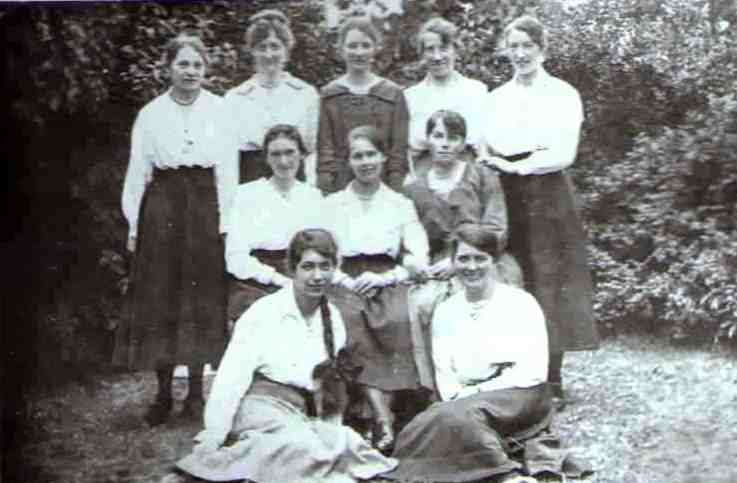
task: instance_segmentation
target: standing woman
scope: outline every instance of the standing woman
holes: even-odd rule
[[[464,76],[455,69],[455,62],[457,54],[457,26],[439,16],[429,20],[421,26],[416,38],[418,55],[427,71],[425,78],[419,83],[404,90],[409,113],[409,129],[410,169],[414,178],[416,172],[430,169],[429,148],[425,131],[427,121],[434,112],[443,109],[457,112],[465,118],[468,127],[467,148],[464,152],[470,158],[479,146],[483,123],[482,101],[487,95],[487,86],[481,82]]]
[[[225,98],[232,124],[231,128],[235,133],[239,159],[241,183],[261,178],[269,173],[268,167],[263,159],[264,153],[261,143],[267,130],[277,124],[289,124],[297,127],[310,155],[305,159],[307,180],[314,186],[315,168],[315,151],[319,110],[319,95],[314,87],[284,70],[295,42],[287,17],[281,11],[269,9],[260,12],[252,17],[245,36],[246,47],[252,56],[255,73],[252,77],[228,92]]]
[[[357,382],[361,384],[373,412],[374,421],[373,442],[380,450],[388,449],[393,442],[395,417],[391,410],[395,392],[401,390],[412,390],[420,388],[407,309],[407,286],[401,283],[424,269],[427,263],[428,242],[411,201],[386,186],[382,181],[382,172],[387,161],[387,147],[380,132],[372,126],[359,126],[351,131],[348,138],[350,166],[355,177],[344,190],[327,197],[326,210],[332,218],[330,225],[336,234],[343,257],[341,268],[343,275],[335,281],[343,289],[336,292],[336,302],[347,324],[349,346],[353,349],[353,360],[363,368]]]
[[[373,73],[372,68],[374,58],[381,46],[381,36],[370,20],[351,16],[340,25],[338,42],[340,54],[346,65],[346,74],[330,82],[321,91],[322,98],[318,134],[318,186],[325,194],[343,190],[354,176],[348,161],[349,156],[348,133],[354,128],[361,125],[374,125],[387,149],[383,180],[391,189],[400,190],[408,169],[406,156],[408,120],[407,107],[401,88],[396,84]]]
[[[239,186],[234,196],[230,216],[228,235],[226,242],[226,262],[228,272],[238,279],[230,290],[228,317],[229,321],[235,321],[257,299],[276,290],[290,282],[285,263],[287,246],[293,235],[298,231],[309,226],[309,218],[319,213],[323,198],[319,190],[296,179],[307,151],[297,127],[282,124],[271,127],[264,136],[263,145],[271,175]]]
[[[131,154],[122,194],[122,208],[129,225],[128,249],[135,254],[131,317],[118,332],[114,361],[133,370],[156,369],[159,394],[145,417],[151,425],[165,422],[172,407],[172,377],[175,364],[188,364],[190,372],[190,388],[184,411],[196,413],[202,406],[202,373],[204,364],[218,362],[224,348],[226,333],[226,285],[223,248],[221,239],[232,193],[237,183],[237,168],[225,147],[228,143],[221,124],[223,116],[222,99],[201,87],[207,66],[206,48],[198,37],[181,35],[166,46],[166,61],[171,73],[171,89],[150,102],[139,112],[132,130]]]
[[[598,337],[592,311],[592,284],[587,263],[586,238],[579,216],[572,182],[565,171],[575,160],[583,115],[582,103],[578,92],[569,84],[548,74],[543,66],[546,50],[546,33],[540,21],[524,15],[512,22],[504,32],[505,46],[514,68],[514,78],[489,94],[486,111],[488,115],[485,138],[489,151],[487,163],[502,172],[502,181],[509,207],[510,229],[510,249],[520,262],[528,289],[540,303],[547,320],[550,345],[549,378],[557,397],[563,398],[561,372],[564,351],[597,349]]]

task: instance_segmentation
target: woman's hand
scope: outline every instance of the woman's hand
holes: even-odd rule
[[[272,278],[272,284],[276,285],[280,287],[283,287],[287,285],[291,282],[291,279],[279,273],[276,273]]]
[[[358,277],[354,279],[354,285],[353,290],[361,295],[369,295],[370,292],[375,289],[381,288],[387,285],[386,277],[380,274],[369,272],[364,272]]]
[[[429,267],[428,272],[431,278],[442,280],[447,280],[453,276],[454,272],[450,258],[446,258],[437,262]]]
[[[519,167],[515,165],[515,163],[510,162],[500,157],[496,156],[491,156],[478,160],[479,163],[487,167],[498,170],[505,173],[510,174],[519,174]]]
[[[126,247],[129,252],[134,253],[136,249],[137,241],[137,237],[135,236],[130,236],[127,240]]]

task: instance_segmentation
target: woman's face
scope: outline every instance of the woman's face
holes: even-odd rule
[[[470,290],[476,290],[485,289],[492,279],[493,273],[493,258],[488,254],[460,240],[455,256],[453,260],[455,272],[465,289]]]
[[[465,138],[457,134],[449,133],[444,123],[440,121],[438,121],[428,136],[428,141],[430,148],[430,153],[434,164],[446,167],[456,162],[458,157],[465,147]]]
[[[298,144],[295,140],[282,136],[270,141],[266,150],[266,159],[268,164],[271,168],[274,177],[280,180],[287,181],[291,181],[295,179],[300,165],[302,155]]]
[[[370,71],[377,48],[376,44],[370,36],[358,29],[354,29],[347,32],[341,46],[341,53],[348,72],[361,72]]]
[[[288,52],[285,44],[281,41],[272,29],[267,37],[254,46],[252,54],[254,59],[254,65],[257,72],[271,75],[275,75],[281,73],[288,59]]]
[[[454,71],[455,53],[455,48],[450,44],[444,44],[440,35],[433,32],[427,32],[421,36],[422,46],[422,59],[426,65],[429,73],[434,79],[443,80],[447,78]]]
[[[357,138],[351,141],[350,150],[350,157],[349,161],[355,177],[361,182],[368,184],[376,184],[381,181],[382,169],[386,158],[384,154],[376,148],[376,146],[369,140],[365,138]]]
[[[191,92],[199,90],[204,78],[206,65],[205,61],[198,51],[191,46],[185,45],[178,51],[176,56],[170,64],[172,86],[174,90],[182,92]]]
[[[506,48],[511,62],[517,74],[526,75],[534,74],[542,65],[544,58],[544,53],[542,48],[530,38],[528,34],[522,31],[513,29],[507,34],[506,43]]]
[[[322,255],[314,249],[308,249],[302,255],[301,260],[296,264],[293,281],[293,287],[296,293],[306,296],[315,298],[323,296],[331,282],[336,268],[332,260]]]

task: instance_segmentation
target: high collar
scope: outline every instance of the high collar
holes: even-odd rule
[[[452,87],[465,78],[461,73],[454,69],[449,75],[449,79],[446,83],[442,84],[437,81],[428,73],[424,76],[423,82],[428,86],[437,89],[443,89]]]
[[[515,75],[512,81],[512,85],[519,89],[537,89],[544,86],[548,84],[552,76],[547,72],[542,65],[538,70],[537,75],[533,79],[530,85],[526,85],[520,82],[517,75]]]

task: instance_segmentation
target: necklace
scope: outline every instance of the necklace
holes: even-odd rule
[[[173,91],[170,94],[171,99],[176,103],[179,105],[184,106],[189,106],[193,104],[197,99],[199,95],[199,92],[189,100],[185,101],[184,101],[176,96]]]

